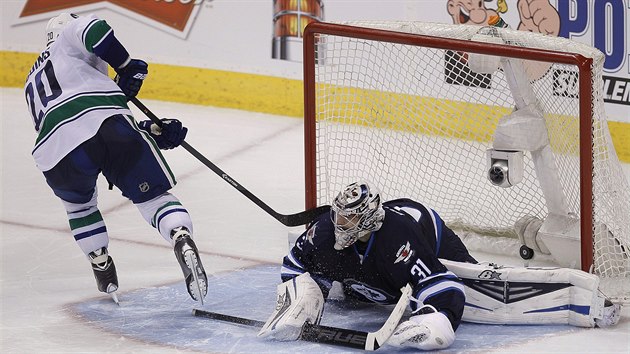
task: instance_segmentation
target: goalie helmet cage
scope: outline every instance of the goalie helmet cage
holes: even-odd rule
[[[366,180],[378,185],[385,200],[404,197],[416,199],[435,209],[451,228],[487,235],[516,238],[515,223],[524,216],[546,220],[550,214],[561,214],[565,226],[575,224],[576,261],[573,265],[600,276],[602,292],[614,300],[628,302],[630,277],[630,191],[610,137],[604,111],[602,87],[603,54],[594,48],[563,38],[501,28],[414,22],[361,21],[341,24],[315,22],[308,25],[304,34],[305,173],[306,208],[328,204],[342,187],[356,180]],[[514,180],[511,187],[503,188],[490,182],[488,150],[507,145],[509,150],[523,150],[521,172],[517,164],[508,168]],[[540,115],[541,126],[510,115],[533,107]],[[499,126],[508,137],[503,139],[496,133]],[[524,148],[510,149],[509,144],[521,144]],[[560,231],[560,237],[571,238],[571,234]],[[518,254],[518,249],[504,251]]]

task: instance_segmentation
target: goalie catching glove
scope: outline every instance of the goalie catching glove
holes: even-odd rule
[[[426,305],[413,312],[410,319],[400,324],[386,343],[396,347],[414,348],[421,350],[429,350],[444,349],[450,346],[455,340],[455,334],[451,324],[447,317],[443,314],[439,312],[431,305]]]
[[[279,285],[277,289],[277,302],[275,310],[266,322],[258,334],[259,337],[268,338],[283,341],[291,341],[299,339],[302,331],[302,326],[307,322],[314,324],[319,324],[323,310],[324,300],[321,290],[315,281],[311,278],[309,273],[305,273]]]
[[[162,128],[150,120],[140,121],[139,127],[150,134],[157,144],[160,149],[172,149],[178,146],[182,143],[186,136],[188,129],[182,125],[180,121],[176,119],[162,119]]]

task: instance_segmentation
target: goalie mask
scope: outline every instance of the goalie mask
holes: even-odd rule
[[[335,230],[335,237],[336,241],[334,247],[337,250],[341,250],[352,245],[360,238],[380,228],[384,218],[384,212],[379,192],[364,182],[356,182],[345,187],[335,198],[332,204],[330,214]]]
[[[50,19],[47,24],[46,29],[46,47],[50,46],[54,42],[64,29],[70,22],[78,17],[78,15],[69,13],[62,13],[57,16]]]

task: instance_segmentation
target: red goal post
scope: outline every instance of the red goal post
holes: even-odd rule
[[[606,170],[611,164],[614,177],[620,171],[607,129],[601,99],[601,62],[598,67],[593,57],[571,50],[573,44],[569,40],[552,38],[562,44],[554,49],[547,48],[549,39],[545,36],[503,29],[492,30],[511,39],[504,43],[471,40],[469,35],[482,27],[404,22],[370,22],[343,24],[312,22],[304,31],[305,196],[307,209],[329,203],[336,192],[353,179],[366,179],[377,183],[386,198],[407,197],[426,201],[440,213],[445,208],[439,205],[440,196],[427,195],[426,190],[444,182],[437,193],[444,195],[448,192],[463,194],[466,201],[466,188],[490,183],[475,167],[469,172],[462,172],[461,187],[443,181],[440,170],[444,166],[458,174],[451,164],[462,165],[476,159],[493,146],[492,138],[472,138],[474,143],[463,143],[470,158],[452,163],[439,161],[453,152],[453,147],[425,140],[403,147],[400,139],[444,139],[450,144],[462,145],[454,140],[467,140],[471,136],[452,131],[449,124],[471,124],[470,108],[479,121],[493,121],[487,128],[490,134],[502,121],[494,116],[512,112],[518,97],[514,93],[514,80],[505,68],[482,75],[488,87],[473,87],[478,80],[465,77],[471,73],[454,75],[454,82],[446,82],[450,55],[459,55],[455,65],[468,65],[474,53],[481,54],[483,58],[500,57],[504,64],[512,59],[525,62],[548,63],[544,78],[528,79],[535,100],[547,120],[554,119],[562,135],[571,129],[573,119],[578,121],[574,138],[566,146],[576,145],[574,152],[557,146],[548,123],[550,150],[558,166],[553,167],[560,175],[558,186],[569,195],[558,198],[566,207],[561,214],[579,217],[579,260],[582,270],[596,272],[604,277],[628,279],[628,225],[615,216],[613,223],[606,218],[605,231],[600,230],[603,220],[596,220],[599,206],[595,205],[596,193],[618,193],[617,186],[595,185],[593,178],[601,164],[594,160],[602,138],[606,151]],[[534,155],[525,151],[525,181],[511,190],[519,188],[517,196],[501,196],[511,188],[489,187],[491,192],[480,192],[484,197],[491,193],[495,200],[527,200],[523,214],[534,214],[543,221],[555,208],[553,199],[536,181],[542,173]],[[577,76],[578,89],[572,97],[550,97],[552,92],[536,86],[548,79],[555,91],[557,77],[552,65],[569,69],[571,78]],[[423,149],[430,144],[427,154],[436,154],[430,168],[438,171],[434,181],[431,176],[416,178],[418,171],[424,172],[428,169],[426,164],[400,177],[391,175],[423,158]],[[445,222],[484,233],[493,226],[469,227],[465,217],[445,211]],[[612,266],[598,264],[609,260],[597,260],[596,253],[607,252],[619,245],[614,251],[620,253]],[[404,161],[393,166],[388,163],[395,153],[382,146],[400,144]],[[614,240],[607,240],[608,245],[599,250],[594,235],[598,232],[610,235],[613,228],[615,232]],[[628,208],[627,182],[622,176],[620,204],[614,199],[615,207]],[[375,154],[385,155],[364,170],[361,165]],[[443,123],[454,117],[464,117],[465,122]],[[362,145],[375,144],[366,152],[356,152]],[[395,142],[385,144],[381,141],[383,133]],[[576,191],[572,196],[572,179],[578,179]],[[481,199],[472,195],[470,209]],[[504,97],[491,102],[485,99],[493,95]],[[627,299],[627,289],[623,289],[618,297]],[[504,224],[513,224],[516,217],[508,217]],[[423,105],[436,106],[427,114]],[[357,161],[343,156],[362,155]],[[415,186],[418,180],[427,181],[425,185]],[[413,122],[408,121],[414,114],[420,118]],[[478,93],[484,97],[478,102],[474,96]],[[414,108],[403,109],[398,106],[407,104]],[[387,172],[379,174],[384,162]],[[550,103],[538,103],[542,96]],[[528,46],[533,42],[541,41],[539,46]],[[370,137],[377,131],[387,131]],[[490,229],[491,234],[503,234]],[[348,142],[356,138],[358,143]]]

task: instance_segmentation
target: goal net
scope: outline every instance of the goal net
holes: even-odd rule
[[[342,187],[356,180],[366,180],[379,187],[385,200],[403,197],[413,198],[435,209],[451,228],[480,234],[517,239],[535,254],[549,254],[562,266],[579,268],[599,274],[607,296],[627,302],[630,289],[630,191],[610,137],[603,105],[602,86],[603,54],[594,48],[567,39],[501,28],[412,22],[353,22],[344,24],[314,23],[307,27],[304,37],[306,196],[307,208],[328,204]],[[519,254],[519,248],[504,251]]]

